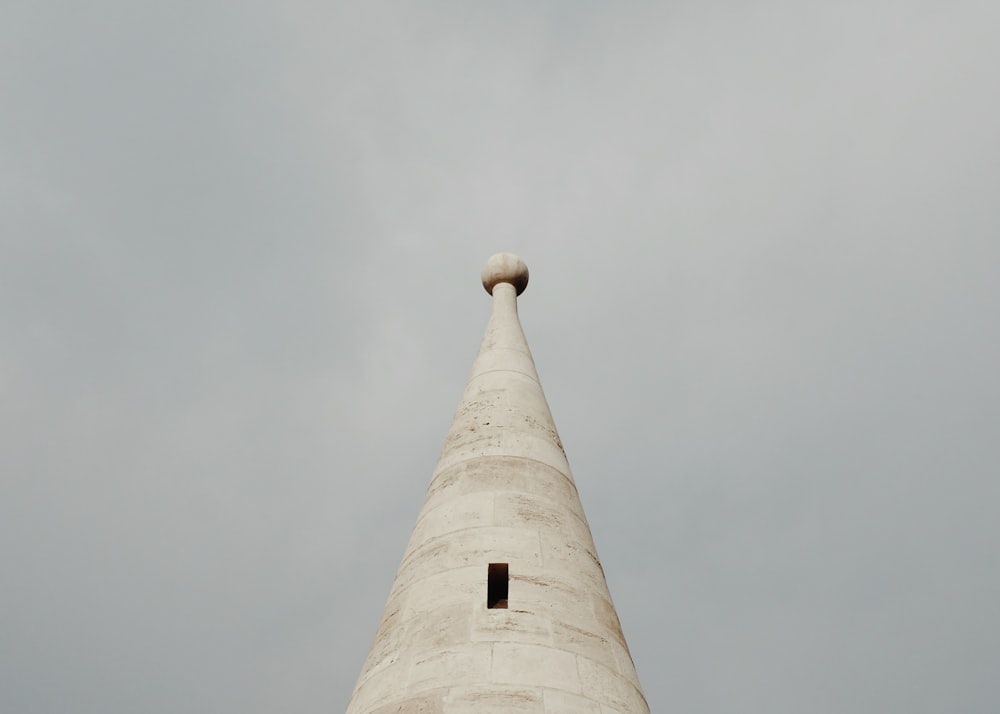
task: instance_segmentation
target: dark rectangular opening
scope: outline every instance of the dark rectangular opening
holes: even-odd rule
[[[488,567],[488,582],[487,605],[487,609],[508,609],[508,586],[509,580],[508,567],[508,563],[491,563]]]

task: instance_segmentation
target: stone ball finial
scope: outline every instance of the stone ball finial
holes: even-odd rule
[[[528,283],[529,272],[523,260],[513,253],[498,253],[489,258],[482,271],[481,277],[483,285],[487,292],[492,295],[494,286],[500,283],[510,283],[515,287],[517,296],[523,293]]]

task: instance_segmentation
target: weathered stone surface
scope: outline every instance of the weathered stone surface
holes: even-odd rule
[[[543,693],[539,690],[512,688],[486,683],[475,687],[456,687],[444,699],[445,712],[457,714],[545,714]]]
[[[442,693],[430,693],[414,698],[409,698],[405,701],[387,704],[373,711],[372,714],[443,714]]]
[[[580,696],[554,690],[545,690],[544,695],[544,709],[547,714],[602,714],[601,706],[593,701]]]
[[[515,294],[526,286],[527,270],[516,256],[493,258],[484,273],[484,284],[493,296],[493,312],[389,597],[381,623],[346,712],[352,714],[648,714],[572,475],[517,317]],[[490,562],[508,564],[506,609],[487,608],[487,573]]]
[[[552,646],[542,646],[534,644],[497,642],[493,647],[493,659],[490,679],[498,683],[513,684],[553,688],[565,692],[579,693],[581,688],[575,655]]]

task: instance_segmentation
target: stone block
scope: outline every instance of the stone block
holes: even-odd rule
[[[496,683],[515,685],[542,686],[579,694],[581,687],[575,655],[556,648],[524,643],[496,643],[493,647],[493,659],[491,673],[491,680]]]

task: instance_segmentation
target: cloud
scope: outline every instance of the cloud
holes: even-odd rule
[[[52,711],[330,711],[348,699],[487,317],[477,271],[490,253],[513,249],[528,261],[533,281],[520,302],[523,320],[652,709],[719,711],[984,711],[992,705],[998,618],[993,557],[1000,303],[995,285],[998,159],[992,7],[967,1],[942,7],[886,2],[819,7],[775,2],[752,6],[406,3],[243,5],[17,5],[1,32],[9,56],[0,72],[7,107],[0,120],[0,394],[0,557],[4,558],[0,709]]]

